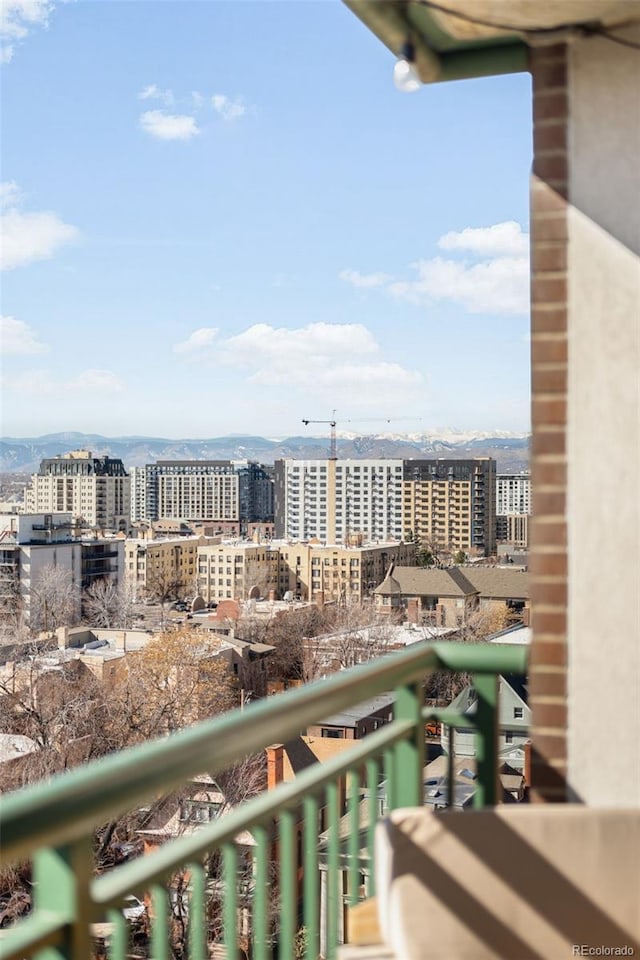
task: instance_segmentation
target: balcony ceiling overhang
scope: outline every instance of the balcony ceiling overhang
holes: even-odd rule
[[[615,29],[640,21],[640,0],[444,0],[431,3],[409,0],[343,0],[353,13],[398,57],[405,42],[411,41],[415,50],[415,65],[423,83],[527,71],[529,47],[565,41],[578,34]]]

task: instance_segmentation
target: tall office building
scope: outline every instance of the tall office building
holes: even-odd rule
[[[275,538],[302,541],[316,538],[327,543],[371,542],[376,540],[395,541],[411,537],[454,551],[462,550],[477,555],[489,555],[495,552],[495,461],[488,457],[471,460],[404,460],[396,459],[342,460],[299,460],[287,459],[276,461],[274,491]]]
[[[197,461],[163,460],[153,464],[132,468],[132,521],[154,521],[160,519],[249,522],[271,520],[273,515],[273,484],[268,472],[259,464],[247,461]]]
[[[85,526],[112,531],[127,531],[130,519],[130,479],[121,459],[106,457],[94,457],[90,451],[78,450],[59,457],[42,459],[38,474],[33,475],[25,496],[25,512],[38,514],[68,512]]]

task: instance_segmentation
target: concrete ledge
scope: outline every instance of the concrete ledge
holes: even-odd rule
[[[598,948],[626,948],[628,956],[640,955],[640,810],[602,810],[570,805],[499,807],[483,811],[436,813],[421,807],[395,811],[378,825],[376,835],[376,881],[382,938],[398,960],[550,960],[572,957],[574,944]]]

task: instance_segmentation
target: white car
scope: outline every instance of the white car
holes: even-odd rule
[[[139,919],[146,913],[146,905],[133,895],[129,895],[123,898],[125,905],[122,909],[123,916],[129,921],[135,921]]]

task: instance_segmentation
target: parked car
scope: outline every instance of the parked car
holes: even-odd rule
[[[121,909],[124,916],[128,921],[133,922],[138,920],[146,913],[146,905],[134,895],[129,895],[124,897],[125,906]]]

